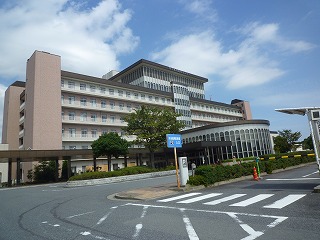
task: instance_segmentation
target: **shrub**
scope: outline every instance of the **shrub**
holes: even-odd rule
[[[147,167],[141,166],[140,166],[137,166],[133,167],[129,167],[120,169],[115,171],[105,172],[87,172],[79,175],[73,176],[70,179],[69,177],[69,181],[83,180],[94,179],[105,178],[121,176],[128,175],[132,175],[136,174],[147,173],[156,171],[158,170]]]
[[[187,180],[187,184],[189,184],[194,186],[205,185],[205,187],[207,183],[206,182],[206,178],[204,176],[200,175],[196,175],[194,176],[190,176],[188,182]]]
[[[250,162],[245,162],[240,165],[225,165],[227,166],[219,165],[203,165],[196,168],[194,177],[190,177],[188,183],[192,185],[203,185],[207,186],[215,183],[216,182],[227,180],[244,176],[248,176],[253,174],[253,167],[257,167],[255,161]],[[274,160],[265,160],[259,161],[259,165],[260,173],[265,172],[271,174],[273,170],[278,169],[284,169],[290,166],[298,165],[304,163],[315,161],[315,156],[300,156],[302,157],[281,158],[281,157]]]

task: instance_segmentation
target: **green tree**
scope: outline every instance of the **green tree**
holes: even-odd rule
[[[56,167],[55,165],[55,161],[41,161],[40,164],[39,164],[34,167],[33,176],[32,178],[31,172],[28,172],[29,178],[33,179],[36,182],[50,182],[55,181],[55,171]]]
[[[295,142],[301,137],[301,134],[298,130],[298,132],[292,132],[292,130],[282,130],[284,131],[279,131],[279,136],[275,137],[274,140],[274,144],[275,144],[274,148],[276,152],[280,152],[283,153],[291,151],[293,147]]]
[[[302,142],[303,149],[307,149],[314,150],[313,140],[312,139],[311,134],[309,137],[305,138]]]
[[[66,160],[64,160],[62,164],[62,167],[61,178],[64,180],[68,179],[68,161]]]
[[[184,126],[183,122],[176,120],[180,115],[176,113],[170,108],[165,108],[146,106],[143,105],[140,109],[136,109],[133,113],[126,115],[124,119],[127,123],[127,126],[122,129],[128,134],[136,136],[136,140],[133,141],[133,143],[138,144],[142,144],[149,150],[150,154],[150,165],[153,169],[155,167],[154,162],[154,155],[155,151],[161,147],[165,146],[166,138],[166,134],[171,134],[178,133]]]
[[[128,151],[129,143],[127,140],[123,139],[116,133],[110,132],[111,133],[107,133],[103,134],[96,140],[91,145],[93,153],[96,158],[102,156],[107,156],[108,160],[108,171],[111,171],[111,160],[112,156],[116,158],[117,158],[122,155],[123,156],[128,154]]]

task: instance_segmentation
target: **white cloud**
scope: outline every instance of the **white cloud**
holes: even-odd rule
[[[218,17],[216,16],[218,15],[216,11],[211,5],[212,2],[208,0],[180,0],[179,2],[184,5],[185,9],[199,17],[213,22],[217,20]]]
[[[0,54],[7,57],[0,59],[0,75],[7,78],[18,77],[24,79],[25,71],[25,62],[35,50],[42,50],[62,56],[62,68],[65,70],[74,71],[95,76],[101,76],[111,69],[118,69],[119,65],[117,58],[118,55],[128,53],[134,50],[139,42],[139,38],[133,35],[132,30],[126,26],[131,17],[131,11],[122,8],[120,4],[117,0],[104,0],[99,2],[95,7],[91,8],[85,7],[88,2],[82,1],[82,4],[77,4],[73,1],[69,0],[48,0],[44,1],[32,0],[26,1],[5,1],[0,7],[0,33],[1,37]]]
[[[279,32],[279,25],[274,23],[268,24],[261,24],[254,22],[246,26],[235,32],[244,36],[242,41],[232,49],[228,49],[228,46],[223,46],[222,42],[216,39],[213,31],[207,31],[180,36],[179,38],[175,37],[170,45],[158,52],[154,52],[150,57],[154,60],[170,66],[206,77],[213,77],[216,79],[210,79],[211,83],[217,79],[222,80],[228,89],[238,89],[250,86],[256,86],[264,84],[279,78],[284,75],[286,71],[281,68],[279,62],[271,55],[281,49],[280,53],[284,51],[293,53],[297,53],[315,48],[313,44],[302,41],[293,41],[281,36]]]
[[[224,81],[226,86],[231,89],[235,89],[255,85],[260,85],[275,79],[285,73],[277,65],[277,63],[262,55],[256,47],[244,43],[239,45],[238,49],[224,51],[221,43],[214,38],[214,34],[209,31],[200,33],[184,36],[161,51],[152,54],[152,59],[185,71],[208,77],[208,76],[213,75],[219,76]]]
[[[298,40],[299,41],[290,40],[282,36],[279,32],[279,24],[274,23],[266,24],[259,24],[258,22],[254,22],[249,24],[239,31],[250,37],[246,40],[253,44],[261,45],[269,43],[273,44],[279,48],[280,50],[285,51],[296,53],[306,51],[313,49],[315,45],[307,42]]]

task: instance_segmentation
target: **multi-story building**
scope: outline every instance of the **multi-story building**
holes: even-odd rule
[[[142,105],[163,106],[171,108],[181,115],[178,120],[183,121],[186,126],[186,134],[197,132],[197,128],[210,125],[227,123],[242,120],[251,120],[251,112],[249,103],[241,100],[234,100],[232,104],[221,103],[205,99],[204,86],[208,79],[159,64],[145,60],[140,60],[120,72],[112,71],[100,78],[65,71],[61,70],[61,57],[47,52],[35,51],[27,62],[26,81],[22,82],[18,81],[9,86],[5,95],[5,100],[2,137],[2,143],[9,144],[9,150],[18,149],[88,149],[93,141],[98,138],[101,134],[109,132],[116,132],[125,138],[133,138],[133,136],[125,136],[121,128],[126,125],[122,118]],[[263,152],[270,152],[271,148],[265,145]],[[185,143],[192,142],[192,137],[186,137]],[[268,130],[268,122],[264,122],[266,133]],[[268,132],[266,138],[271,138]],[[205,140],[215,140],[210,138]],[[233,155],[232,148],[230,154]]]

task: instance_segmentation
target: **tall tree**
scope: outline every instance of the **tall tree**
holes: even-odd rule
[[[116,158],[120,156],[124,156],[129,153],[128,152],[129,143],[127,140],[123,139],[116,133],[110,132],[111,133],[107,133],[103,134],[96,140],[91,145],[93,153],[96,158],[102,156],[107,156],[108,162],[108,171],[111,171],[111,162],[112,156]]]
[[[176,119],[181,115],[175,113],[171,108],[164,108],[148,106],[143,105],[140,109],[136,109],[133,113],[126,115],[124,119],[127,123],[127,126],[122,129],[129,135],[136,135],[136,140],[132,141],[136,144],[142,144],[149,150],[150,154],[150,165],[153,169],[155,167],[154,160],[154,155],[155,151],[161,147],[165,146],[166,138],[166,134],[171,134],[177,133],[183,129],[184,124]]]
[[[303,149],[315,150],[314,149],[313,141],[311,136],[311,134],[309,137],[305,138],[302,142]]]
[[[295,142],[301,137],[301,133],[299,131],[297,132],[292,132],[292,130],[285,130],[281,131],[278,131],[279,135],[280,136],[275,137],[274,140],[275,145],[274,147],[276,152],[284,152],[282,153],[289,152],[293,147]]]

